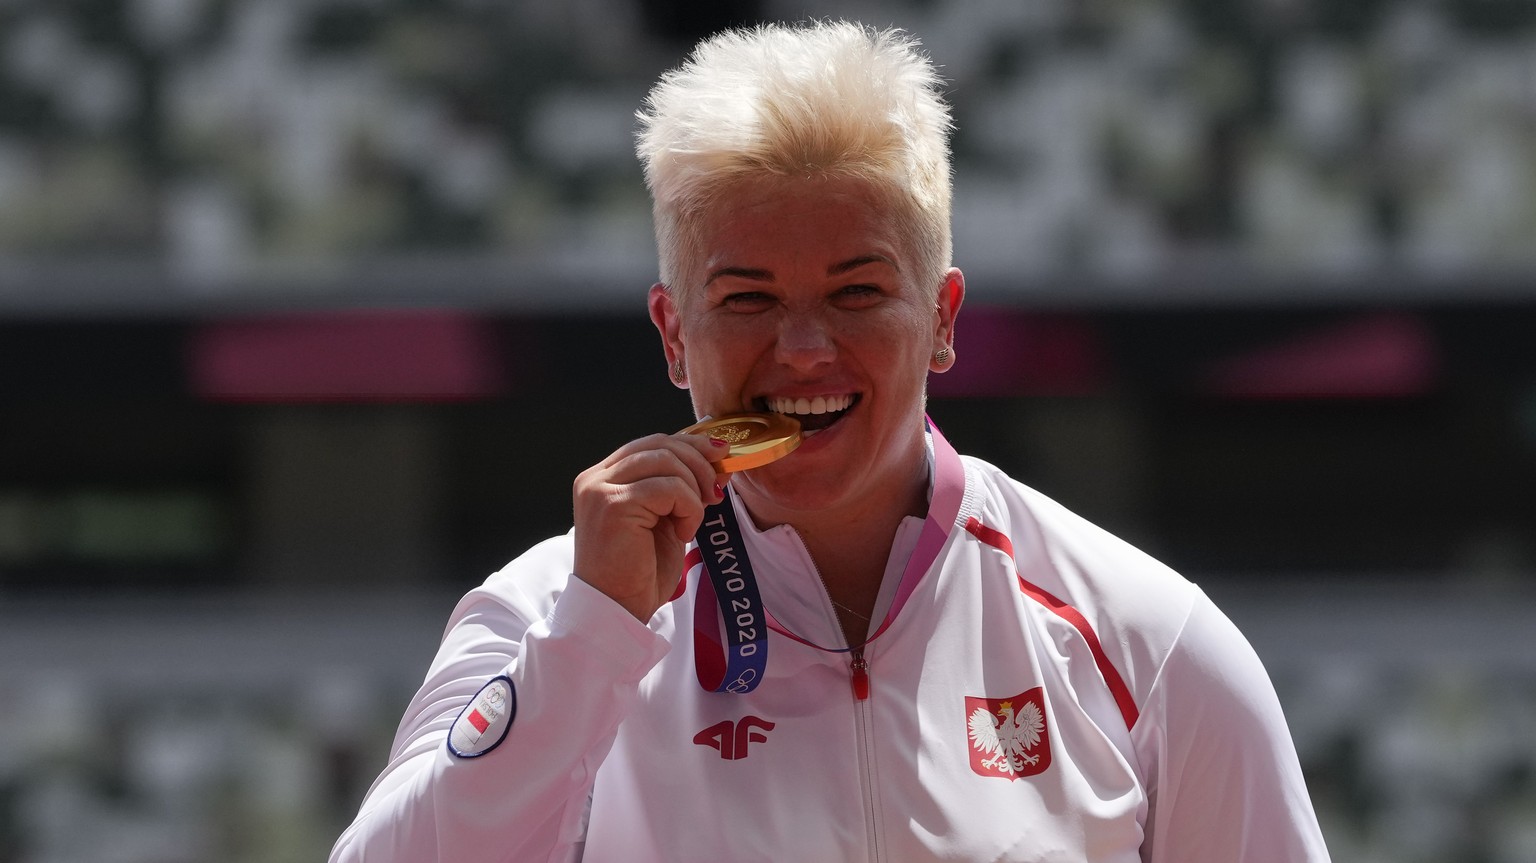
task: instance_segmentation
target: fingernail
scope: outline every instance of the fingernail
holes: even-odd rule
[[[709,438],[711,445],[718,447],[725,447],[729,446],[729,442],[723,439],[712,437]]]
[[[722,485],[717,482],[713,486],[716,500],[724,500],[725,494]]]

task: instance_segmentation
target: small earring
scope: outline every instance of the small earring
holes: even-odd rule
[[[951,351],[947,346],[936,351],[933,356],[934,362],[939,365],[945,365],[950,361],[951,355]]]
[[[675,383],[681,385],[685,380],[685,371],[681,360],[676,360],[672,366],[671,377]]]

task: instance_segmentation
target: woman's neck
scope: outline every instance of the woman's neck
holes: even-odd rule
[[[837,506],[810,510],[797,510],[748,492],[741,496],[759,530],[784,524],[793,527],[808,550],[834,603],[853,609],[858,614],[868,614],[873,608],[896,533],[904,518],[926,514],[928,503],[929,471],[926,459],[918,459],[910,472],[895,474],[876,491]]]

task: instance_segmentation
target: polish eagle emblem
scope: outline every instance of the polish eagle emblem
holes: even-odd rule
[[[1007,699],[966,698],[968,713],[967,723],[973,770],[982,775],[1015,779],[1040,773],[1049,765],[1050,757],[1046,716],[1043,707],[1043,689],[1037,688]]]

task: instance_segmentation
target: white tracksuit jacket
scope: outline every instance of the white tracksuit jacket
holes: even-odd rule
[[[822,651],[775,632],[769,638],[766,676],[750,694],[707,693],[696,676],[694,602],[703,567],[692,566],[676,599],[644,624],[570,573],[574,547],[569,533],[533,548],[460,601],[425,680],[402,720],[390,761],[333,851],[332,863],[523,861],[1090,861],[1108,863],[1314,863],[1328,858],[1284,719],[1267,674],[1246,640],[1197,586],[980,460],[959,457],[935,434],[933,508],[939,543],[922,539],[923,519],[908,519],[897,535],[875,620],[895,610],[888,629],[864,648],[868,697],[856,697],[850,654]],[[738,501],[736,509],[766,607],[787,630],[818,645],[842,646],[839,622],[804,546],[788,526],[757,532]],[[493,722],[478,744],[457,736],[459,757],[446,742],[452,727],[473,734],[466,721],[483,686],[501,675],[501,693],[516,699],[511,724]],[[924,546],[933,563],[898,589],[907,559]]]

